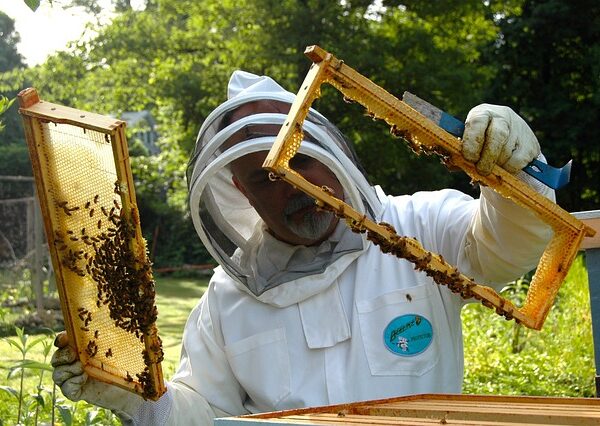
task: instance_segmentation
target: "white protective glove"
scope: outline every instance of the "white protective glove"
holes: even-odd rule
[[[55,340],[55,344],[58,348],[53,355],[51,363],[54,368],[53,375],[53,380],[61,389],[64,396],[74,402],[84,400],[90,403],[113,411],[121,420],[125,424],[131,424],[135,418],[144,401],[142,397],[113,385],[101,382],[91,378],[83,370],[82,365],[75,350],[69,345],[65,332],[59,334]]]
[[[472,108],[466,118],[462,144],[462,152],[465,159],[474,163],[479,173],[483,175],[488,175],[496,163],[509,172],[515,174],[528,164],[540,154],[540,147],[536,137],[526,122],[509,107],[487,104],[482,104]]]

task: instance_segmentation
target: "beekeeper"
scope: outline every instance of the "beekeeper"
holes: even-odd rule
[[[268,77],[237,71],[230,78],[227,101],[214,110],[202,125],[188,171],[189,199],[193,222],[202,241],[218,264],[207,290],[190,316],[184,330],[180,365],[165,394],[156,402],[145,401],[130,393],[87,377],[69,346],[59,349],[54,355],[54,380],[70,400],[82,399],[113,410],[128,424],[212,424],[212,418],[311,406],[317,406],[422,393],[460,393],[463,376],[463,349],[460,314],[465,301],[414,268],[413,264],[385,253],[330,213],[316,210],[314,201],[283,181],[273,181],[261,165],[295,97]],[[305,140],[290,165],[316,185],[323,186],[373,220],[391,224],[400,235],[414,236],[428,250],[437,252],[467,275],[498,289],[535,267],[552,231],[531,213],[484,187],[478,200],[453,189],[388,197],[379,187],[369,185],[347,140],[327,119],[312,109],[304,125]],[[519,171],[534,158],[541,157],[538,141],[526,123],[507,106],[481,105],[469,111],[463,141],[463,155],[486,174],[497,163],[535,187],[541,193],[553,199],[553,191]]]

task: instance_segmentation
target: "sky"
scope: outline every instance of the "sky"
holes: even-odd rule
[[[25,63],[30,66],[36,65],[44,62],[47,56],[57,51],[66,49],[68,42],[80,39],[84,33],[86,23],[94,19],[78,8],[63,10],[60,6],[61,0],[52,0],[52,6],[49,0],[42,0],[39,8],[34,12],[28,8],[23,0],[0,0],[0,11],[4,12],[15,21],[15,29],[19,33],[21,41],[17,46],[18,51],[25,59]]]

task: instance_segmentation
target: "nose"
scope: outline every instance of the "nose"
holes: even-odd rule
[[[279,198],[286,200],[293,197],[303,192],[291,184],[279,178],[275,178],[272,185],[273,189],[273,195]]]

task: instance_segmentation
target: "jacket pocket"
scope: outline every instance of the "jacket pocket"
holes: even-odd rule
[[[290,394],[290,365],[284,328],[274,329],[256,334],[226,346],[224,349],[234,374],[253,402],[259,407],[275,408],[278,403]]]
[[[439,361],[440,352],[438,330],[438,321],[436,317],[435,300],[431,284],[425,284],[406,289],[390,292],[369,300],[357,302],[357,309],[363,343],[371,374],[381,376],[403,375],[410,376],[421,376],[433,368]]]

